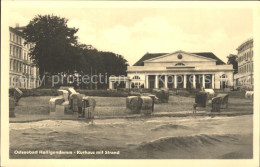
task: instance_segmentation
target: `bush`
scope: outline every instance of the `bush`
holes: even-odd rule
[[[159,100],[161,103],[168,103],[169,97],[169,90],[167,89],[154,89],[152,92]]]
[[[201,90],[195,89],[179,89],[175,90],[176,95],[187,97],[195,97],[195,95]]]
[[[23,93],[23,97],[36,96],[58,96],[58,94],[57,89],[21,89],[21,90]]]

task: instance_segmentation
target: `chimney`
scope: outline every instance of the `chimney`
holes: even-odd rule
[[[19,23],[16,23],[15,26],[15,28],[19,28]]]

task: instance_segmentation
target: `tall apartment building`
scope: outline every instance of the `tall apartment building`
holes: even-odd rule
[[[237,49],[238,53],[238,72],[239,73],[235,74],[234,78],[236,82],[236,85],[242,88],[251,89],[253,89],[254,78],[253,59],[253,39],[249,39],[241,44]]]
[[[26,89],[30,89],[34,88],[39,87],[39,82],[38,78],[39,72],[39,68],[33,63],[28,54],[32,44],[23,45],[25,41],[22,37],[22,28],[18,27],[14,28],[13,27],[9,27],[10,38],[9,39],[10,46],[9,55],[10,66],[9,67],[9,85],[11,88],[14,87],[22,88]]]

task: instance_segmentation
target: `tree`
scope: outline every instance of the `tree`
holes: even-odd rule
[[[231,55],[227,56],[228,60],[227,64],[232,64],[233,65],[234,73],[235,75],[238,71],[238,61],[237,60],[238,56],[233,54],[229,54]]]
[[[78,59],[75,57],[79,57],[78,53],[77,40],[77,36],[74,36],[79,29],[73,28],[69,28],[67,25],[68,20],[64,18],[52,15],[36,15],[30,22],[23,31],[23,36],[25,40],[25,44],[31,43],[33,44],[29,54],[33,61],[37,64],[39,68],[39,72],[41,77],[47,72],[51,74],[56,74],[59,72],[70,71],[74,71]]]
[[[23,36],[26,42],[24,44],[32,43],[33,44],[29,54],[33,61],[38,65],[39,69],[40,77],[44,77],[46,72],[50,75],[56,74],[66,76],[75,74],[76,71],[81,76],[85,75],[89,75],[106,74],[108,77],[112,75],[126,75],[126,70],[128,65],[123,56],[110,52],[102,52],[97,50],[92,47],[87,47],[90,45],[80,44],[78,43],[76,34],[79,29],[73,28],[69,28],[67,25],[68,19],[52,15],[36,15],[30,22],[23,31]],[[90,85],[79,85],[86,88]],[[107,85],[104,85],[103,88],[107,87]],[[92,84],[89,86],[92,87]]]
[[[84,75],[89,74],[89,76],[91,75],[95,75],[102,74],[104,77],[105,75],[108,77],[112,75],[116,75],[117,76],[122,75],[126,75],[127,65],[128,67],[127,59],[126,61],[122,55],[116,54],[112,52],[105,52],[99,51],[95,49],[88,49],[85,45],[81,45],[82,51],[81,50],[83,57],[82,55],[83,60],[81,62],[82,72]],[[98,84],[99,89],[100,88],[106,88],[109,86],[106,84]],[[93,88],[91,84],[89,88]]]

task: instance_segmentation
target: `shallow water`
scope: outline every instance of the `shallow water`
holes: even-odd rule
[[[12,154],[13,150],[65,150],[91,150],[95,151],[100,150],[120,151],[120,155],[73,155],[69,156],[59,155],[54,156],[56,158],[147,158],[222,158],[227,154],[236,155],[243,158],[250,157],[251,153],[252,125],[252,115],[229,117],[192,117],[178,118],[168,117],[137,119],[116,119],[94,120],[93,122],[61,120],[48,120],[36,122],[24,123],[10,123],[10,130],[11,157],[18,158],[36,158],[39,156],[42,158],[54,158],[46,156],[39,155],[29,156],[20,156]],[[208,149],[217,151],[209,155]],[[200,150],[200,154],[196,153],[196,156],[192,153]],[[240,150],[246,150],[241,153]]]

